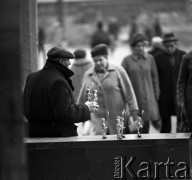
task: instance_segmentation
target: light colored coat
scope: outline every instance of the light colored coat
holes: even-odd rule
[[[159,112],[157,102],[160,93],[159,86],[158,75],[156,65],[153,56],[146,54],[142,59],[138,59],[136,55],[130,55],[124,58],[123,62],[122,60],[122,65],[126,71],[129,76],[134,89],[139,107],[140,113],[143,109],[144,111],[143,121],[157,120],[159,117]]]
[[[101,79],[97,77],[99,76],[97,74],[94,70],[94,67],[90,68],[85,74],[83,81],[83,85],[78,98],[78,103],[82,103],[86,102],[86,89],[89,88],[93,89],[97,89],[98,93],[98,101],[99,109],[97,113],[92,113],[91,116],[91,121],[89,121],[93,124],[94,130],[94,134],[102,134],[102,122],[100,118],[105,118],[106,120],[106,126],[108,126],[109,134],[115,134],[117,133],[116,122],[116,116],[122,116],[122,112],[128,107],[130,111],[134,110],[138,110],[138,108],[136,98],[130,81],[124,69],[120,66],[109,64],[107,70]]]

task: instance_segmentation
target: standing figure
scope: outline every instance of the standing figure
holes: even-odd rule
[[[125,57],[122,62],[122,65],[130,78],[132,85],[136,95],[137,101],[139,106],[140,114],[143,113],[140,111],[144,110],[145,112],[143,118],[143,133],[148,133],[149,131],[149,121],[158,121],[159,117],[159,113],[158,108],[157,101],[159,97],[160,90],[159,89],[159,84],[157,70],[155,62],[153,56],[149,54],[145,53],[144,48],[145,50],[145,44],[146,38],[143,34],[139,33],[136,33],[133,37],[130,43],[132,50],[132,54]]]
[[[130,43],[132,38],[133,38],[133,35],[137,33],[138,33],[139,29],[139,25],[137,23],[137,17],[135,16],[131,16],[130,20],[131,22],[130,21],[130,26],[129,35],[128,33],[129,38],[128,42]]]
[[[102,123],[103,137],[101,138],[106,139],[107,138],[106,133],[107,135],[107,130],[108,128],[105,123],[105,118],[101,118],[102,122]]]
[[[74,61],[75,62],[71,65],[70,69],[74,72],[74,76],[72,76],[71,80],[73,81],[74,89],[74,93],[75,103],[77,100],[77,98],[82,85],[82,80],[85,72],[93,65],[92,61],[86,59],[86,54],[85,50],[81,49],[78,49],[74,51],[75,58]]]
[[[121,129],[121,137],[124,138],[125,138],[124,131],[125,128],[124,123],[124,118],[122,117],[120,117]]]
[[[154,36],[163,37],[163,31],[162,26],[160,20],[158,16],[157,15],[154,19],[153,25],[154,31]]]
[[[120,120],[120,118],[118,115],[116,118],[116,122],[117,134],[117,138],[118,140],[123,138],[122,135],[121,131],[122,133],[122,128]]]
[[[191,51],[186,55],[185,55],[182,61],[178,78],[177,87],[177,103],[179,107],[180,108],[184,107],[186,110],[187,117],[189,129],[189,132],[192,132],[192,51]]]
[[[46,54],[44,45],[46,37],[44,29],[41,27],[39,27],[38,30],[38,45],[39,55],[41,52],[43,56],[43,60],[47,59],[46,58]]]
[[[91,114],[91,121],[89,121],[93,124],[94,130],[94,134],[102,134],[101,118],[106,118],[106,124],[108,128],[108,134],[117,134],[116,123],[116,116],[121,115],[124,109],[129,109],[132,116],[136,120],[138,114],[138,110],[136,98],[130,81],[124,69],[120,66],[114,65],[109,63],[108,58],[108,46],[104,44],[100,44],[91,49],[91,54],[94,62],[94,66],[89,69],[85,74],[83,81],[83,85],[78,98],[78,103],[83,103],[86,101],[85,97],[86,89],[88,88],[97,89],[98,98],[97,103],[98,101],[99,108],[97,112]],[[129,131],[128,126],[126,131]]]
[[[162,125],[161,132],[164,133],[170,133],[171,131],[171,116],[176,115],[177,115],[176,96],[176,85],[178,77],[178,75],[182,58],[185,53],[185,52],[177,48],[177,43],[175,43],[179,40],[175,37],[174,33],[166,33],[163,38],[163,42],[164,50],[155,56],[159,78],[160,90],[161,90],[160,97],[158,103],[159,105],[160,115],[162,119]]]
[[[138,117],[137,122],[138,120],[137,124],[138,122],[137,127],[137,131],[138,137],[141,137],[141,130],[143,127],[142,122],[141,124],[142,120],[141,117]]]
[[[104,30],[103,23],[102,21],[98,21],[97,24],[97,28],[95,32],[93,34],[91,38],[91,42],[90,44],[91,48],[92,48],[97,45],[101,44],[105,44],[109,47],[111,46],[111,42],[110,38],[109,33]]]
[[[77,136],[77,128],[74,123],[84,122],[90,119],[90,113],[97,110],[98,106],[95,102],[85,102],[85,104],[75,104],[73,92],[74,88],[72,82],[70,78],[74,73],[68,68],[70,64],[69,60],[74,58],[74,55],[68,50],[56,47],[54,47],[49,50],[47,54],[48,58],[44,67],[39,71],[29,74],[26,81],[26,85],[24,91],[24,99],[25,115],[28,120],[29,124],[29,137],[56,137]]]

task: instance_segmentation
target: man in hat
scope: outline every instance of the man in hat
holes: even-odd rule
[[[108,129],[108,134],[117,134],[116,119],[117,116],[122,116],[122,112],[126,109],[128,114],[128,108],[135,121],[138,115],[138,110],[136,98],[131,84],[129,78],[126,73],[124,69],[120,66],[114,65],[109,63],[108,58],[108,46],[104,44],[100,44],[92,48],[91,53],[94,62],[94,66],[89,69],[85,74],[83,81],[83,85],[78,98],[78,103],[82,103],[86,102],[85,96],[87,88],[91,91],[97,90],[98,98],[98,102],[99,108],[97,112],[91,114],[91,122],[93,131],[91,133],[89,128],[84,134],[98,134],[103,135],[102,126],[102,118],[105,118],[105,122]],[[126,125],[126,131],[129,131],[128,125],[130,122],[126,119],[127,124]]]
[[[170,133],[171,131],[171,116],[175,115],[177,114],[176,109],[177,109],[176,104],[176,85],[178,77],[178,75],[182,58],[185,53],[185,52],[177,48],[177,43],[178,39],[175,37],[174,33],[166,33],[165,35],[164,33],[163,41],[162,41],[164,48],[164,50],[159,53],[160,54],[155,55],[155,58],[157,66],[159,77],[160,89],[161,91],[159,101],[158,100],[159,105],[160,113],[162,120],[162,127],[161,132],[164,133]]]
[[[98,107],[97,103],[91,102],[86,102],[83,104],[76,105],[74,101],[73,91],[74,89],[70,78],[74,73],[68,68],[70,64],[69,60],[74,58],[74,55],[68,50],[56,47],[51,48],[47,54],[48,58],[46,63],[44,67],[39,71],[31,74],[27,77],[26,84],[24,91],[24,100],[25,114],[28,120],[29,124],[29,137],[57,137],[76,136],[77,134],[76,127],[73,123],[83,122],[90,119],[90,112],[94,112]]]

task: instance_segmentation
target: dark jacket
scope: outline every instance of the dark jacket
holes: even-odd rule
[[[26,113],[25,113],[29,123],[29,137],[58,137],[73,136],[77,135],[76,127],[74,123],[82,122],[90,119],[90,112],[87,106],[83,104],[77,105],[74,103],[73,88],[71,80],[69,79],[73,74],[73,72],[64,66],[62,66],[56,62],[48,60],[43,69],[35,73],[30,74],[27,79],[25,88],[24,93],[24,100]],[[34,83],[34,85],[31,84]]]
[[[154,56],[152,57],[154,57],[160,53],[162,50],[163,52],[162,48],[158,47],[155,47],[151,50],[147,52],[152,55]]]
[[[97,45],[101,44],[105,44],[110,47],[111,43],[110,37],[108,33],[102,30],[99,30],[97,31],[92,35],[91,40],[91,48],[92,48]]]
[[[155,56],[156,63],[159,77],[160,95],[159,102],[159,107],[160,113],[163,118],[168,117],[172,115],[176,115],[176,85],[178,77],[179,70],[183,55],[185,54],[185,52],[181,50],[177,49],[174,55],[175,57],[175,62],[173,67],[171,64],[170,59],[170,55],[168,54],[164,51],[161,52]]]
[[[178,99],[182,99],[183,102],[185,102],[186,111],[190,122],[190,127],[192,130],[192,109],[191,111],[192,103],[192,51],[185,55],[184,57],[182,61],[182,62],[179,74],[177,88],[177,97]]]

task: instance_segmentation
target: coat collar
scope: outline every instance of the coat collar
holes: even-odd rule
[[[63,66],[58,62],[51,60],[47,60],[47,61],[44,67],[42,68],[44,69],[51,68],[52,67],[56,69],[60,72],[67,78],[69,78],[74,75],[74,72],[67,68],[68,67]]]
[[[102,79],[100,80],[98,77],[96,72],[95,71],[94,66],[90,68],[87,72],[88,76],[89,76],[95,81],[100,84],[102,81],[108,77],[111,71],[115,71],[115,66],[112,64],[108,63],[108,67]]]
[[[142,60],[146,60],[147,58],[145,53],[143,56],[139,56],[135,54],[133,54],[131,55],[134,60],[141,60],[140,57],[142,57]]]
[[[114,71],[115,70],[115,66],[112,64],[108,63],[108,67],[106,71],[107,72]],[[94,66],[90,68],[87,72],[90,76],[96,73],[94,69]]]

